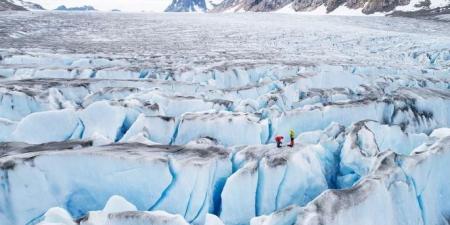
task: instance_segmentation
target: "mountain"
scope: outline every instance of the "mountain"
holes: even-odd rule
[[[166,12],[199,12],[203,11],[203,12],[207,10],[207,6],[206,5],[205,0],[173,0],[171,4],[167,7]]]
[[[21,0],[0,0],[0,11],[7,11],[11,10],[18,11],[37,10],[44,10],[44,8],[38,4],[33,3]]]
[[[9,2],[10,2],[21,7],[25,8],[25,9],[30,11],[37,10],[46,10],[40,5],[32,2],[20,0],[9,0]]]
[[[447,19],[450,14],[450,5],[446,5],[448,6],[439,7],[435,8],[425,7],[421,9],[413,11],[395,11],[389,14],[388,15],[388,16],[401,17],[422,18],[426,18],[436,20],[448,21],[448,19]]]
[[[62,5],[58,7],[54,10],[61,11],[96,11],[96,9],[92,6],[85,5],[80,7],[69,7],[69,8],[64,5]]]
[[[232,12],[244,11],[263,12],[271,11],[294,12],[304,12],[316,14],[327,14],[331,13],[344,14],[348,15],[357,13],[362,14],[371,14],[379,12],[383,13],[397,11],[412,11],[427,10],[450,5],[450,1],[446,0],[436,0],[432,1],[428,0],[391,0],[387,1],[383,0],[225,0],[211,10],[214,12],[233,11]]]
[[[378,13],[393,13],[393,15],[405,15],[410,17],[421,16],[426,13],[435,13],[437,12],[442,14],[447,12],[446,8],[450,7],[450,0],[359,0],[228,0],[218,1],[192,0],[173,0],[171,4],[167,7],[166,12],[244,12],[248,11],[253,12],[270,12],[274,11],[285,12],[300,12],[310,14],[355,15],[364,15]]]
[[[6,0],[0,0],[0,11],[19,10],[17,11],[26,11],[26,9],[24,7],[16,5]]]

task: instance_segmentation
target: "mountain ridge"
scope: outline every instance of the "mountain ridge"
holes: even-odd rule
[[[27,1],[19,0],[0,0],[0,11],[26,11],[41,10],[45,10],[41,5]]]
[[[324,15],[328,14],[335,15],[368,15],[380,13],[390,16],[423,17],[441,14],[448,14],[448,8],[450,8],[450,0],[221,0],[173,0],[166,8],[163,12],[210,12],[214,13],[231,12],[271,12],[294,13],[301,13],[319,15]],[[0,11],[13,10],[23,11],[30,10],[46,10],[38,4],[21,0],[0,0]],[[76,7],[68,7],[62,5],[53,10],[62,11],[97,11],[93,6],[87,5]]]
[[[400,15],[408,15],[409,17],[420,16],[428,12],[433,13],[438,9],[450,6],[450,0],[225,0],[218,2],[210,2],[206,0],[173,0],[171,4],[166,8],[165,12],[212,12],[216,13],[227,12],[286,12],[293,13],[297,12],[311,14],[324,15],[328,14],[337,15],[368,15],[378,13]]]
[[[215,12],[241,12],[245,11],[258,12],[285,11],[292,12],[301,12],[323,14],[327,14],[332,13],[339,9],[342,11],[347,11],[348,14],[354,14],[357,12],[362,15],[368,15],[376,13],[392,13],[398,11],[404,11],[411,12],[427,10],[450,5],[450,1],[434,1],[439,3],[433,4],[433,2],[429,0],[391,0],[387,1],[383,0],[225,0],[210,11]]]
[[[0,11],[8,11],[12,10],[17,11],[26,11],[26,9],[24,7],[16,5],[6,0],[0,0]]]
[[[87,5],[82,6],[78,7],[67,7],[64,5],[60,5],[62,6],[59,6],[55,9],[53,10],[62,11],[96,11],[96,10],[93,6]]]

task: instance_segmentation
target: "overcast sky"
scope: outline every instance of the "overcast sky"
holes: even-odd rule
[[[171,0],[28,0],[42,5],[45,9],[53,9],[61,5],[65,5],[71,7],[75,6],[90,5],[99,10],[106,10],[119,9],[123,11],[131,11],[135,12],[146,11],[163,11],[171,2]]]

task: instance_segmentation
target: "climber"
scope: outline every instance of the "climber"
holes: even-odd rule
[[[290,144],[287,146],[292,147],[294,146],[295,132],[293,129],[290,129],[289,134],[290,140]]]
[[[282,142],[284,138],[284,137],[280,135],[276,135],[278,136],[275,136],[275,140],[277,144],[277,147],[280,148],[282,147]]]

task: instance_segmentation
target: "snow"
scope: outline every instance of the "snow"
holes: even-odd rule
[[[224,223],[216,216],[212,214],[207,214],[206,217],[205,221],[205,225],[224,225]]]
[[[216,5],[220,4],[223,1],[219,0],[205,0],[206,5],[206,9],[209,10],[213,9],[215,6]]]
[[[104,209],[100,211],[90,211],[87,216],[81,220],[81,224],[88,225],[125,224],[135,225],[138,224],[148,224],[150,223],[156,225],[189,225],[180,215],[174,215],[161,211],[157,211],[147,212],[137,211],[136,207],[120,196],[112,196],[108,201]],[[67,211],[61,208],[56,207],[50,209],[44,214],[43,219],[44,220],[37,225],[75,225],[75,223]],[[212,218],[213,224],[220,224]],[[207,217],[211,219],[211,216]]]
[[[280,9],[275,11],[277,13],[293,13],[297,12],[292,8],[292,3],[291,3],[289,4],[288,4]]]
[[[75,223],[72,219],[69,213],[65,210],[61,208],[52,208],[47,211],[44,215],[44,220],[38,225],[75,225]]]
[[[395,8],[395,10],[402,11],[416,11],[422,9],[424,8],[422,7],[418,7],[415,5],[420,5],[421,1],[422,2],[424,1],[416,0],[411,0],[408,5],[403,6],[399,6]],[[450,5],[450,1],[446,0],[431,0],[430,3],[431,3],[429,7],[431,9],[437,8],[440,7],[444,7]]]
[[[292,7],[292,3],[291,3],[278,10],[274,11],[275,13],[279,13],[296,14],[310,16],[321,16],[325,15],[342,16],[383,16],[386,14],[378,12],[368,15],[363,13],[361,8],[357,9],[353,9],[349,8],[344,5],[342,5],[337,8],[331,12],[328,13],[325,5],[321,5],[318,7],[314,9],[303,11],[295,11]]]
[[[448,128],[439,128],[441,129],[437,129],[433,131],[430,135],[430,137],[433,137],[442,138],[450,135],[450,129]]]
[[[330,13],[329,14],[329,15],[344,16],[385,16],[385,13],[379,12],[374,13],[369,15],[365,14],[362,12],[362,8],[358,9],[352,9],[347,7],[343,5],[341,5]]]
[[[112,196],[108,201],[105,206],[103,210],[104,212],[111,213],[121,212],[128,211],[136,211],[137,209],[135,206],[127,201],[123,197],[119,196]]]
[[[21,6],[28,10],[32,11],[36,11],[43,10],[41,6],[35,4],[35,3],[27,1],[19,0],[7,0],[10,2],[16,5]]]

